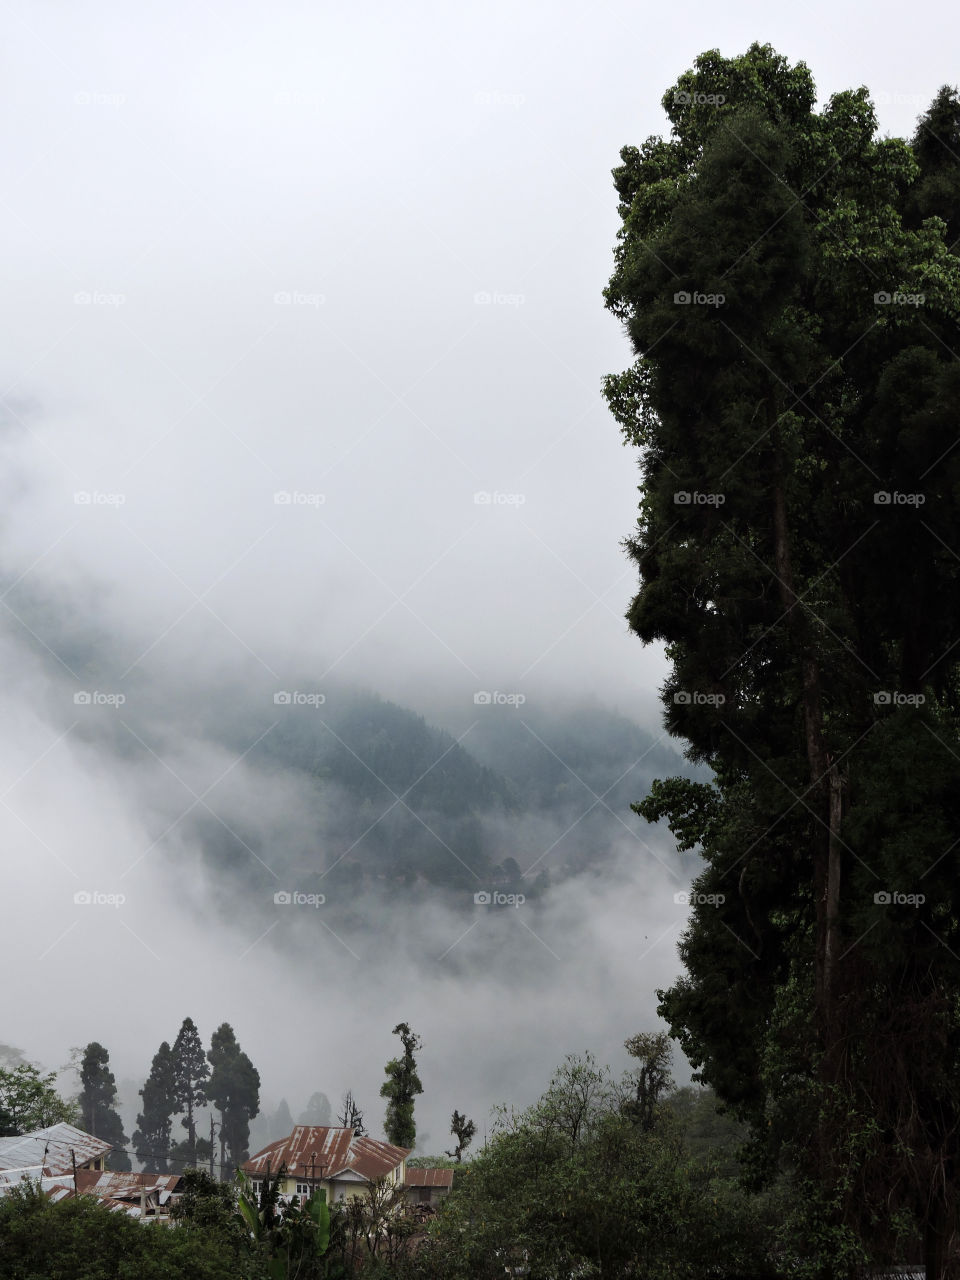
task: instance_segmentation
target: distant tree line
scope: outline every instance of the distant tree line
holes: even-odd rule
[[[75,1101],[64,1100],[56,1090],[56,1075],[26,1061],[20,1051],[0,1044],[0,1097],[0,1136],[22,1133],[65,1120],[112,1144],[109,1167],[122,1172],[132,1169],[130,1155],[134,1153],[146,1171],[164,1175],[202,1166],[225,1177],[249,1158],[250,1123],[260,1112],[260,1077],[228,1022],[215,1029],[206,1052],[193,1019],[186,1017],[173,1043],[163,1041],[154,1055],[148,1076],[139,1092],[141,1105],[132,1139],[124,1131],[117,1105],[117,1085],[106,1048],[96,1040],[72,1052],[70,1067],[78,1073],[81,1087]],[[416,1148],[415,1100],[422,1091],[415,1055],[423,1043],[405,1022],[394,1027],[403,1051],[387,1063],[381,1094],[387,1101],[383,1130],[389,1142],[411,1149]],[[324,1127],[335,1123],[328,1096],[319,1091],[312,1094],[296,1124]],[[363,1137],[367,1132],[364,1114],[351,1089],[346,1090],[335,1122]],[[474,1123],[454,1109],[451,1127],[457,1145],[451,1155],[459,1164],[477,1129]],[[269,1122],[273,1140],[289,1135],[295,1124],[285,1098]],[[210,1136],[199,1131],[198,1111],[214,1107],[220,1119],[211,1121]],[[179,1117],[185,1136],[176,1141],[174,1121]]]

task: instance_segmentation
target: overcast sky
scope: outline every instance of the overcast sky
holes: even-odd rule
[[[1,1036],[52,1066],[78,1041],[103,1039],[121,1075],[142,1075],[156,1046],[191,1011],[205,1034],[227,1017],[262,1069],[269,1096],[376,1089],[394,1021],[407,1016],[430,1040],[428,1126],[438,1137],[454,1104],[482,1114],[494,1100],[530,1101],[563,1051],[590,1048],[616,1061],[623,1038],[653,1021],[654,989],[676,975],[676,913],[634,880],[628,855],[605,882],[552,906],[556,963],[507,988],[483,966],[415,979],[374,948],[365,959],[303,957],[299,992],[268,939],[256,970],[242,924],[198,926],[217,887],[191,877],[188,841],[175,878],[147,857],[126,917],[74,913],[68,889],[113,881],[154,840],[174,765],[197,794],[232,763],[195,733],[190,711],[214,684],[255,674],[273,688],[353,680],[428,714],[483,689],[598,699],[656,728],[663,658],[628,635],[623,618],[636,578],[619,545],[635,521],[637,469],[600,397],[601,377],[630,363],[627,341],[601,304],[618,222],[610,174],[621,148],[666,128],[659,98],[702,49],[735,55],[758,39],[811,66],[821,95],[868,84],[884,131],[906,135],[941,83],[957,83],[958,16],[954,6],[705,4],[236,4],[40,3],[7,5],[0,51],[4,130],[0,232],[5,279],[0,347],[0,572],[2,576],[4,952],[24,957],[20,980],[4,982]],[[153,762],[128,768],[77,729],[74,697],[95,671],[97,693],[140,699]],[[430,909],[421,918],[391,922],[385,932],[415,952]],[[96,636],[100,662],[77,669],[77,654]]]

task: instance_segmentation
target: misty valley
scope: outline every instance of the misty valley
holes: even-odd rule
[[[960,105],[957,6],[863,15],[847,0],[798,6],[478,3],[204,5],[9,0],[4,9],[4,327],[0,350],[0,903],[0,1280],[960,1280]]]

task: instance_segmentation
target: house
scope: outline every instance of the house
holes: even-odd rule
[[[169,1212],[179,1195],[182,1183],[182,1175],[83,1170],[78,1172],[76,1180],[76,1194],[91,1195],[112,1210],[121,1211],[142,1219],[169,1219]],[[70,1196],[74,1193],[73,1178],[60,1180],[67,1184]]]
[[[121,1211],[142,1219],[166,1219],[180,1187],[182,1176],[116,1172],[105,1170],[105,1160],[112,1148],[111,1144],[86,1133],[69,1124],[61,1123],[24,1135],[0,1138],[0,1197],[24,1180],[36,1185],[54,1202],[80,1195],[91,1195],[113,1211]]]
[[[448,1195],[452,1188],[454,1171],[452,1168],[429,1167],[425,1168],[408,1167],[406,1172],[405,1186],[407,1203],[411,1205],[428,1205],[435,1206]]]
[[[321,1126],[296,1126],[289,1137],[270,1144],[243,1163],[242,1170],[251,1180],[254,1192],[259,1193],[268,1174],[272,1177],[284,1170],[280,1193],[286,1199],[298,1196],[306,1200],[316,1188],[325,1190],[328,1203],[333,1204],[363,1194],[370,1185],[382,1179],[388,1187],[404,1188],[405,1183],[406,1159],[411,1150],[365,1136],[358,1136],[352,1128]]]
[[[123,1212],[142,1221],[170,1222],[170,1210],[178,1197],[182,1175],[162,1175],[91,1170],[79,1170],[75,1180],[73,1174],[44,1177],[38,1180],[41,1188],[52,1202],[73,1199],[77,1195],[94,1197],[103,1206],[114,1212]]]
[[[63,1122],[25,1134],[0,1138],[0,1174],[17,1170],[41,1169],[45,1176],[73,1173],[74,1166],[78,1170],[104,1170],[106,1157],[112,1149],[111,1144],[86,1133],[72,1125]]]

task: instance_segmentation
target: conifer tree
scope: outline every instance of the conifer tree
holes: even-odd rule
[[[177,1107],[175,1092],[175,1058],[169,1042],[163,1041],[153,1059],[149,1076],[140,1092],[143,1108],[137,1119],[137,1128],[132,1136],[135,1153],[147,1171],[167,1174],[171,1140],[172,1119]]]
[[[122,1121],[115,1107],[117,1092],[114,1074],[109,1068],[109,1053],[99,1042],[91,1042],[85,1048],[80,1066],[81,1091],[78,1098],[83,1128],[92,1135],[113,1144],[114,1148],[109,1157],[110,1168],[120,1171],[129,1171],[132,1167],[129,1155],[125,1149],[130,1140],[123,1131]]]
[[[895,1210],[922,1223],[929,1276],[940,1278],[959,1207],[949,1170],[960,1163],[960,1097],[955,1066],[960,1050],[960,922],[955,906],[960,777],[960,682],[955,645],[960,631],[960,416],[960,364],[955,357],[960,290],[956,237],[960,207],[960,102],[954,90],[941,90],[912,143],[880,136],[866,89],[837,93],[818,111],[810,70],[756,44],[739,58],[703,54],[663,98],[672,133],[623,150],[615,178],[623,223],[606,303],[629,333],[637,360],[604,388],[628,442],[640,447],[643,482],[639,520],[628,545],[642,581],[627,618],[641,640],[666,644],[672,669],[663,691],[665,723],[713,773],[711,783],[676,778],[657,783],[636,811],[651,821],[667,819],[681,849],[699,847],[706,864],[681,949],[687,974],[662,996],[661,1011],[699,1075],[756,1128],[757,1140],[819,1184],[833,1251],[853,1234],[878,1262],[894,1261],[899,1246],[888,1228]]]
[[[231,1025],[224,1022],[213,1034],[207,1057],[211,1067],[210,1079],[205,1086],[205,1096],[220,1110],[220,1165],[225,1169],[228,1163],[239,1167],[249,1156],[249,1121],[259,1113],[259,1097],[260,1077],[249,1058],[241,1049]]]
[[[186,1158],[192,1166],[197,1161],[197,1136],[195,1112],[207,1102],[204,1086],[209,1074],[209,1069],[197,1028],[191,1018],[187,1017],[182,1024],[173,1046],[173,1092],[178,1112],[184,1113],[182,1124],[187,1131]]]

